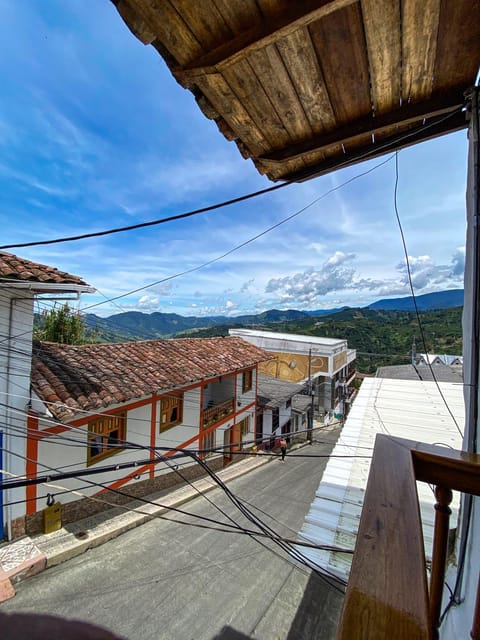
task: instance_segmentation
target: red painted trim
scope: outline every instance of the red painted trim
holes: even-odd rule
[[[150,459],[154,460],[155,456],[154,448],[156,445],[156,432],[157,410],[157,398],[155,395],[152,397],[151,410],[150,439],[150,445],[151,449],[150,454]],[[150,466],[149,478],[154,478],[154,467]]]
[[[121,479],[116,481],[97,493],[103,493],[107,492],[112,489],[116,489],[122,486],[134,478],[134,476],[142,473],[148,469],[148,470],[161,462],[163,462],[159,460],[151,464],[146,465],[138,469]],[[180,444],[178,448],[187,448],[191,444],[196,441],[200,440],[200,435],[198,434],[193,437],[181,444]],[[166,452],[162,452],[162,457],[169,457],[178,452],[173,450]],[[218,425],[214,425],[205,431],[208,432],[215,429]]]
[[[35,478],[37,474],[38,448],[38,416],[30,414],[27,417],[26,466],[26,474],[27,478]],[[29,515],[36,512],[37,492],[37,485],[33,484],[26,486],[26,514]]]

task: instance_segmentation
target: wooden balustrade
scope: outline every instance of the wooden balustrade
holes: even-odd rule
[[[480,496],[480,456],[377,434],[349,580],[337,633],[337,640],[432,640],[437,639],[447,551],[451,489]],[[422,528],[416,486],[416,479],[436,485],[435,527],[430,590],[428,586]],[[477,593],[477,605],[474,617],[471,637],[480,640],[480,616]]]
[[[213,424],[216,422],[218,422],[225,417],[232,414],[234,411],[234,399],[230,399],[217,405],[212,406],[207,408],[203,410],[203,426],[205,427]]]

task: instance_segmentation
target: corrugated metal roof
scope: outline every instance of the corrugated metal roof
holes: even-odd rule
[[[460,429],[464,429],[464,405],[462,384],[439,382],[440,393],[435,382],[423,381],[366,378],[363,382],[325,471],[300,533],[301,537],[314,543],[354,549],[375,438],[378,433],[461,449],[462,438],[450,414],[450,409]],[[323,569],[344,579],[348,578],[352,555],[302,548],[302,552]],[[426,556],[431,557],[435,500],[431,488],[423,482],[417,484],[423,526]],[[459,501],[458,493],[452,503],[452,523],[455,522]]]
[[[378,368],[376,375],[377,378],[387,378],[409,380],[433,380],[432,371],[429,366],[422,364],[415,365],[407,364],[409,365],[387,366]],[[450,382],[463,383],[463,365],[459,364],[435,364],[433,367],[433,373],[436,380],[444,382]]]
[[[280,406],[297,394],[303,389],[304,385],[289,382],[259,373],[258,378],[257,396],[259,404],[264,406],[272,408]]]

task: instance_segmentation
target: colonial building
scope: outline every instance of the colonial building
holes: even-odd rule
[[[0,252],[0,467],[5,470],[4,479],[25,474],[27,450],[26,439],[26,414],[30,400],[30,378],[32,355],[32,337],[34,313],[34,302],[46,296],[50,300],[76,300],[83,293],[96,291],[79,277],[48,266],[20,258],[10,253]],[[20,489],[0,491],[0,539],[6,526],[8,537],[12,537],[12,522],[24,512],[25,491]]]
[[[307,392],[313,396],[313,404],[316,416],[321,418],[325,412],[333,413],[338,419],[346,415],[354,392],[353,383],[355,376],[354,364],[356,359],[356,351],[348,348],[346,340],[245,329],[230,329],[228,334],[241,337],[255,345],[271,352],[276,358],[262,364],[260,368],[261,373],[291,382],[306,384]]]
[[[232,461],[233,454],[254,438],[256,403],[257,364],[270,356],[266,352],[236,337],[227,338],[160,340],[75,346],[42,342],[34,343],[32,369],[32,400],[28,418],[27,461],[27,477],[33,478],[68,469],[73,477],[57,483],[30,484],[26,489],[25,531],[32,534],[42,527],[42,510],[54,497],[62,503],[62,518],[65,523],[107,508],[113,502],[123,502],[132,496],[141,496],[205,473],[198,460],[208,460],[209,468],[218,469]],[[85,479],[80,472],[93,468],[105,470]],[[21,531],[21,522],[16,522],[16,529]]]
[[[0,368],[0,455],[6,483],[27,477],[27,486],[8,487],[0,492],[1,534],[10,539],[43,529],[43,508],[53,501],[60,504],[64,523],[106,508],[113,502],[118,503],[176,483],[180,477],[189,479],[203,472],[199,462],[208,459],[209,467],[218,468],[231,461],[235,452],[254,437],[258,363],[272,356],[238,337],[203,339],[162,340],[108,344],[87,344],[78,346],[32,341],[34,299],[43,294],[62,296],[95,291],[78,277],[0,252],[0,317],[2,333]],[[55,477],[67,471],[71,477],[55,481]],[[86,470],[96,474],[86,477],[81,474]]]

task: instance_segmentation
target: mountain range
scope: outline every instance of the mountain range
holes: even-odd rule
[[[156,312],[149,314],[135,311],[116,314],[108,317],[100,317],[94,314],[86,314],[85,321],[87,327],[94,330],[106,340],[150,339],[173,336],[183,332],[220,326],[238,327],[245,326],[257,326],[294,321],[314,316],[329,316],[343,311],[349,307],[335,308],[310,311],[272,309],[258,314],[234,316],[210,316],[206,317],[184,316],[178,314]],[[439,292],[420,295],[414,298],[408,297],[379,300],[363,308],[373,310],[415,311],[415,303],[418,311],[437,310],[463,306],[464,289],[454,289]]]

